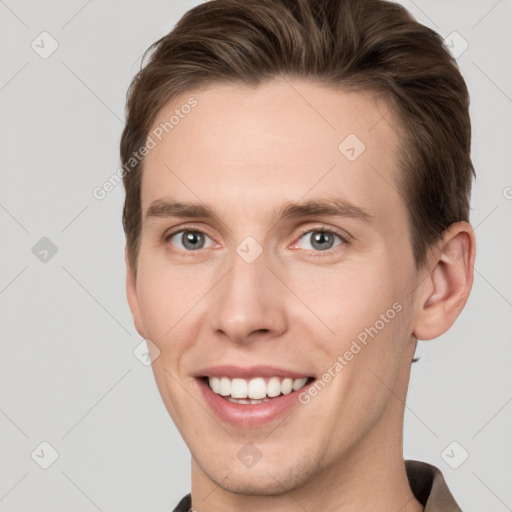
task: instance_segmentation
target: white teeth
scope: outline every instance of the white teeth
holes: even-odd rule
[[[257,404],[266,402],[270,400],[269,398],[265,398],[261,400],[253,399],[236,399],[231,397],[227,397],[227,400],[233,403],[242,404]]]
[[[220,379],[220,389],[218,393],[219,394],[223,396],[229,396],[231,393],[231,383],[230,379],[224,377]]]
[[[254,378],[249,381],[247,392],[247,396],[252,399],[261,399],[266,397],[266,386],[265,382],[263,378]]]
[[[294,392],[304,386],[307,380],[308,379],[296,379],[293,381],[293,385],[292,388]]]
[[[247,383],[244,379],[236,378],[231,381],[231,394],[232,398],[237,398],[244,399],[248,397],[247,391],[248,387]]]
[[[308,378],[297,378],[299,379],[294,379],[293,382],[292,387],[294,391],[295,391],[301,388],[307,384]]]
[[[281,392],[286,395],[292,392],[293,385],[293,381],[291,378],[287,378],[285,379],[284,379],[281,385]]]
[[[276,397],[282,394],[286,395],[303,387],[307,383],[308,378],[300,378],[296,379],[286,378],[272,377],[266,382],[264,378],[259,377],[248,380],[240,378],[230,379],[226,377],[209,377],[208,381],[211,388],[215,393],[228,398],[231,401],[235,403],[253,404],[268,401],[267,397],[271,398]]]
[[[209,383],[212,389],[215,393],[220,394],[220,390],[221,388],[220,383],[220,379],[216,377],[211,377],[209,381]]]
[[[276,377],[271,377],[273,378],[270,378],[267,384],[267,395],[270,397],[275,397],[280,395],[281,393],[281,383],[280,379]]]
[[[228,397],[227,400],[233,403],[242,404],[246,404],[244,405],[250,404],[250,401],[246,399],[237,399],[230,397]]]

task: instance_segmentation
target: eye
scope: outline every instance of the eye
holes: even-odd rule
[[[320,229],[309,230],[303,233],[296,245],[300,248],[308,250],[321,251],[328,251],[332,248],[347,242],[343,237],[332,230],[325,228]],[[336,239],[340,242],[335,246]]]
[[[182,230],[171,234],[166,237],[166,240],[179,249],[188,252],[211,247],[213,246],[213,242],[210,237],[201,231],[193,230]],[[209,240],[209,245],[204,245]]]

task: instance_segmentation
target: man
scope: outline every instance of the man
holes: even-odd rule
[[[192,489],[175,510],[221,511],[296,510],[443,512],[460,510],[437,467],[417,461],[403,461],[402,444],[404,405],[417,339],[434,339],[449,329],[464,307],[472,286],[475,239],[468,217],[472,175],[468,89],[439,35],[418,23],[401,6],[381,0],[217,0],[195,7],[182,18],[174,30],[153,45],[151,59],[132,81],[127,104],[127,123],[120,143],[126,193],[123,219],[126,235],[127,295],[137,331],[149,342],[156,382],[166,407],[192,454]]]

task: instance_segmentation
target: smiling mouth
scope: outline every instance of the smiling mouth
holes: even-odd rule
[[[301,389],[314,380],[314,377],[295,378],[297,379],[278,377],[257,377],[249,379],[222,377],[203,377],[202,379],[210,388],[214,393],[233,403],[247,405],[251,404],[254,405],[270,401],[275,398],[286,395]]]

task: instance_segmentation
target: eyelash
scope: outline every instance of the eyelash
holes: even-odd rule
[[[348,239],[336,230],[332,228],[324,226],[317,226],[312,228],[305,228],[300,234],[295,244],[304,237],[305,234],[315,232],[329,233],[339,237],[342,243],[334,248],[322,251],[307,251],[317,256],[328,255],[337,252],[337,249],[345,247],[349,245]],[[164,241],[167,245],[171,238],[177,234],[187,231],[201,233],[207,236],[213,240],[213,239],[209,234],[202,230],[191,226],[181,226],[180,229],[164,235]],[[183,251],[170,248],[171,252],[182,256],[184,257],[195,256],[202,250],[190,251]]]

